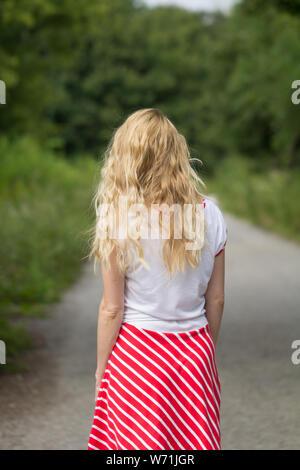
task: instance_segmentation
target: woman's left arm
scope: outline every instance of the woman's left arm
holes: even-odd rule
[[[96,386],[95,401],[97,398],[99,385],[103,377],[107,363],[119,333],[122,322],[124,310],[124,275],[120,273],[116,261],[116,254],[114,250],[110,258],[111,267],[109,271],[102,266],[103,294],[99,309],[98,319],[97,340],[97,368],[95,376],[96,380]]]

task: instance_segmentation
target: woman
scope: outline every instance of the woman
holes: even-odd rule
[[[115,133],[109,146],[102,172],[101,182],[96,195],[97,220],[91,254],[102,263],[103,295],[99,310],[98,327],[98,363],[96,373],[96,406],[88,447],[97,450],[197,450],[220,449],[220,386],[215,359],[215,345],[218,336],[224,304],[224,250],[227,239],[227,226],[220,209],[213,201],[201,194],[199,186],[204,184],[191,167],[191,160],[185,139],[158,109],[142,109],[131,115]]]

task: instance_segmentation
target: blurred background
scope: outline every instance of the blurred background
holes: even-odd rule
[[[154,107],[161,109],[187,138],[192,156],[200,158],[204,164],[196,167],[207,186],[207,193],[216,197],[225,213],[229,231],[227,301],[219,358],[224,387],[224,446],[228,448],[300,448],[299,366],[291,363],[291,342],[300,338],[299,306],[300,176],[300,95],[294,82],[300,78],[300,0],[147,0],[96,0],[89,2],[82,0],[2,0],[0,7],[0,78],[5,84],[6,104],[0,104],[0,338],[6,345],[6,364],[0,366],[1,448],[86,448],[92,412],[92,385],[96,353],[94,333],[101,283],[84,261],[88,252],[89,230],[93,221],[92,195],[99,178],[102,156],[114,129],[131,113],[139,108]],[[48,417],[46,421],[39,418],[42,407]],[[78,412],[77,418],[71,413],[75,406]],[[20,404],[20,389],[25,402]]]

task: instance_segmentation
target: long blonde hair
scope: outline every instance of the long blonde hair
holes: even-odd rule
[[[191,166],[192,159],[185,139],[165,115],[159,110],[151,108],[138,110],[129,116],[126,120],[115,132],[107,149],[101,173],[100,183],[94,197],[96,212],[96,221],[90,255],[109,269],[110,265],[110,256],[116,248],[118,266],[121,272],[125,273],[131,260],[130,247],[130,240],[135,246],[140,262],[145,265],[141,243],[128,237],[122,247],[117,238],[106,238],[100,237],[97,227],[100,222],[99,206],[104,204],[115,207],[120,196],[126,197],[128,205],[142,203],[148,207],[152,204],[178,204],[182,207],[186,204],[201,204],[203,196],[198,188],[200,184],[207,187]],[[203,246],[196,250],[185,250],[185,242],[190,241],[184,234],[181,239],[174,238],[174,226],[169,238],[165,240],[162,251],[164,263],[171,277],[178,270],[184,272],[186,260],[193,267],[197,267]]]

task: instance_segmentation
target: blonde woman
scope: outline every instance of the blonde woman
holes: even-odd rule
[[[224,267],[227,226],[219,207],[200,192],[200,185],[206,186],[191,166],[191,160],[186,141],[166,116],[157,109],[142,109],[132,114],[115,133],[109,146],[102,171],[101,181],[95,198],[97,213],[94,238],[91,253],[102,265],[103,295],[99,310],[98,327],[98,363],[96,373],[96,406],[88,446],[90,450],[220,450],[220,385],[215,358],[215,345],[218,337],[224,304]]]

